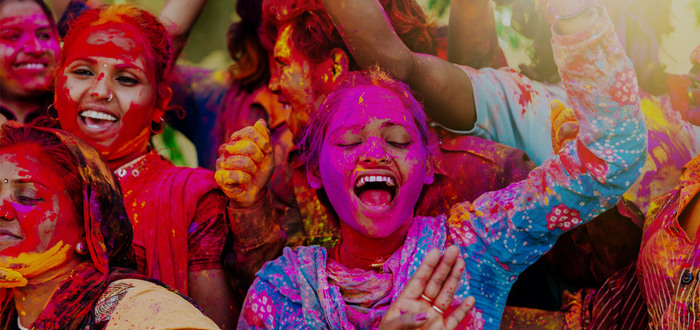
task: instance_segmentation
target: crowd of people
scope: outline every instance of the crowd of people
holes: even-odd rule
[[[207,0],[168,0],[159,15],[128,4],[105,5],[96,0],[0,0],[0,323],[4,329],[211,329],[256,328],[293,329],[618,328],[700,328],[700,155],[700,44],[690,55],[692,70],[686,75],[669,74],[659,60],[660,42],[672,29],[669,0],[495,0],[496,5],[513,7],[513,28],[534,41],[532,65],[510,68],[499,45],[491,0],[452,0],[449,26],[439,28],[415,0],[236,0],[237,21],[227,30],[228,48],[233,64],[224,75],[177,63],[178,56]],[[176,131],[193,142],[200,167],[182,167],[161,155],[153,140],[165,130]]]

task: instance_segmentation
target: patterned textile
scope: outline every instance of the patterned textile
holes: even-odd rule
[[[470,294],[476,298],[475,308],[463,322],[462,326],[498,328],[508,291],[519,274],[552,246],[560,234],[578,224],[589,220],[614,205],[641,172],[646,148],[646,130],[636,94],[633,90],[620,95],[609,94],[610,87],[630,77],[623,77],[631,68],[607,15],[602,15],[593,27],[579,34],[554,37],[555,55],[580,125],[580,132],[575,143],[570,143],[556,155],[531,172],[527,179],[497,191],[484,194],[472,203],[464,202],[454,206],[447,217],[415,217],[403,246],[396,251],[383,266],[382,274],[391,274],[390,292],[386,295],[382,285],[387,279],[378,274],[365,273],[367,281],[358,286],[354,276],[330,277],[331,272],[338,274],[337,266],[329,266],[325,248],[317,246],[300,247],[293,251],[287,247],[282,257],[267,264],[258,274],[258,278],[248,293],[239,322],[239,328],[366,328],[377,325],[387,308],[398,296],[428,251],[434,247],[444,250],[450,244],[458,245],[466,262],[453,305],[457,305]],[[352,300],[348,302],[344,294],[352,289]],[[344,270],[340,273],[357,274],[357,270]],[[373,295],[366,300],[357,297],[369,294]]]
[[[180,295],[157,283],[136,279],[127,278],[111,282],[97,303],[94,312],[96,322],[94,329],[201,329],[211,330],[219,328],[214,322],[202,314],[198,308],[186,300]]]
[[[459,133],[478,136],[524,150],[538,166],[552,155],[552,146],[550,137],[551,125],[549,105],[554,98],[566,104],[570,103],[561,85],[554,85],[533,81],[510,68],[475,70],[464,66],[473,86],[477,116],[477,122],[472,130]],[[648,134],[648,154],[643,173],[640,177],[624,196],[646,213],[653,199],[664,194],[677,185],[683,166],[700,152],[700,128],[691,125],[683,118],[688,102],[687,88],[689,81],[685,76],[669,75],[669,91],[664,95],[656,96],[640,91],[641,107],[647,124]],[[625,82],[621,79],[620,86],[612,90],[616,92],[624,88]]]
[[[700,236],[696,236],[694,240],[690,240],[683,229],[679,226],[678,217],[700,191],[700,157],[696,157],[686,166],[686,170],[681,177],[681,184],[670,193],[656,215],[647,219],[644,230],[641,248],[637,263],[637,276],[648,306],[650,326],[658,328],[687,329],[700,327],[700,287],[698,280],[700,268]]]

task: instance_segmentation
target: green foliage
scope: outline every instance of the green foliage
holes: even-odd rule
[[[696,24],[700,26],[700,0],[693,0],[690,5],[694,11],[696,19]]]
[[[450,0],[427,0],[427,8],[434,13],[437,17],[441,17],[448,11],[450,4]]]

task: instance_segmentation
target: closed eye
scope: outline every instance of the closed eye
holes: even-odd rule
[[[29,196],[24,196],[20,195],[18,198],[19,202],[23,205],[35,205],[44,200],[42,199]]]

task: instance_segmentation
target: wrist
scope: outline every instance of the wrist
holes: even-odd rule
[[[238,209],[242,210],[252,208],[262,203],[263,200],[267,192],[267,187],[265,186],[257,192],[257,193],[251,201],[237,201],[229,196],[229,206],[233,209]]]
[[[548,9],[550,14],[557,20],[570,20],[582,15],[583,14],[590,11],[593,7],[592,0],[564,0],[560,1],[550,1],[548,4]]]

